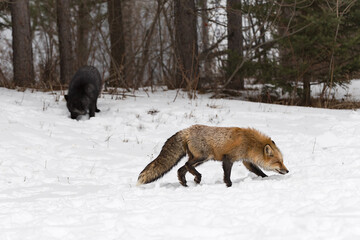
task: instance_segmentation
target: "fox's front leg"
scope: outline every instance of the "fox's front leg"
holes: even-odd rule
[[[251,162],[243,161],[244,166],[251,172],[252,172],[258,176],[260,176],[264,178],[264,177],[268,177],[267,176],[259,167],[252,163]]]
[[[233,162],[225,155],[223,158],[223,162],[222,166],[223,164],[224,176],[224,182],[225,182],[227,187],[231,187],[232,185],[231,178],[230,180],[231,171],[233,164]]]

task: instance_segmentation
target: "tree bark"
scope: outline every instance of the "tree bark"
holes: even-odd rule
[[[77,35],[76,50],[77,68],[79,68],[87,64],[88,59],[89,55],[89,34],[91,26],[89,8],[86,2],[86,0],[80,0],[79,5],[77,20]]]
[[[136,84],[135,79],[135,75],[136,69],[134,44],[133,44],[135,32],[134,25],[134,21],[135,23],[134,17],[137,16],[135,8],[135,0],[122,0],[123,6],[122,4],[123,18],[123,25],[124,47],[124,54],[126,57],[126,61],[124,64],[124,77],[125,77],[124,81],[130,86],[135,86]]]
[[[144,78],[145,68],[149,67],[150,45],[153,38],[154,32],[156,27],[158,23],[158,20],[162,11],[163,5],[164,4],[161,0],[157,0],[157,9],[154,18],[146,32],[146,36],[144,40],[143,49],[141,60],[139,67],[140,69],[138,74],[138,78],[136,86],[137,89]]]
[[[12,0],[11,3],[12,30],[13,56],[13,63],[14,81],[15,85],[20,86],[30,86],[35,83],[34,76],[32,44],[31,28],[30,23],[29,0]]]
[[[74,65],[72,43],[71,31],[70,22],[70,11],[69,0],[56,0],[57,20],[57,24],[59,40],[60,64],[60,83],[63,84],[69,83],[74,73]]]
[[[311,87],[310,74],[305,73],[303,76],[303,99],[302,99],[304,107],[305,106],[310,106],[311,104]]]
[[[108,0],[108,17],[110,37],[111,47],[111,53],[110,76],[110,85],[127,88],[130,87],[125,81],[124,71],[125,59],[125,43],[124,36],[123,31],[124,33],[122,14],[122,0]]]
[[[175,0],[174,13],[175,11],[175,42],[176,66],[176,74],[175,87],[178,88],[186,87],[189,90],[197,88],[199,76],[198,52],[197,35],[197,20],[195,4],[194,0]]]
[[[227,0],[227,4],[228,32],[228,52],[229,50],[228,56],[229,66],[232,66],[234,64],[232,61],[236,62],[235,65],[238,65],[243,59],[243,47],[242,24],[241,1],[242,0]],[[237,90],[244,89],[244,79],[243,75],[240,70],[233,78],[231,82],[228,86]],[[230,67],[231,70],[234,67]]]
[[[209,25],[207,7],[207,0],[199,0],[199,5],[201,9],[201,32],[202,52],[203,52],[209,49]],[[209,53],[204,57],[203,70],[203,76],[205,81],[208,82],[210,81],[212,74],[212,59],[208,58],[209,54]],[[201,85],[205,84],[201,80]]]
[[[0,86],[5,87],[9,84],[8,80],[0,68]]]

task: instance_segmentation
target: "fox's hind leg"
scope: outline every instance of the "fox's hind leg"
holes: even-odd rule
[[[258,176],[260,176],[264,178],[264,177],[268,177],[267,176],[259,167],[252,163],[245,161],[243,161],[244,166],[251,172],[252,172]]]
[[[182,167],[178,169],[178,179],[181,185],[184,185],[182,186],[187,187],[187,182],[185,176],[188,170],[187,169],[185,165],[183,166]],[[192,153],[188,150],[187,151],[189,158],[189,159],[188,162],[189,160],[194,158]]]
[[[195,167],[201,164],[205,161],[205,158],[191,158],[193,159],[189,159],[185,164],[186,169],[193,175],[195,176],[194,181],[199,184],[201,181],[201,177],[202,177],[200,173],[195,169]]]
[[[185,164],[185,165],[178,169],[178,177],[179,181],[183,186],[187,186],[186,181],[187,183],[185,176],[188,171],[193,175],[195,176],[194,180],[196,183],[200,183],[201,181],[201,175],[195,168],[195,167],[200,165],[201,164],[207,160],[204,158],[194,158],[192,154],[190,152],[189,154],[189,159]]]
[[[187,169],[186,169],[185,165],[183,166],[182,167],[178,169],[178,179],[181,185],[185,186],[186,187],[187,187],[185,175],[187,173]]]

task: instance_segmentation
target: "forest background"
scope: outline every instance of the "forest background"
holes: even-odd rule
[[[333,98],[333,88],[347,85],[351,79],[359,78],[360,68],[360,2],[354,0],[160,0],[15,0],[0,2],[0,86],[20,89],[33,88],[47,90],[65,90],[75,71],[83,65],[95,65],[102,73],[106,90],[114,94],[126,94],[143,87],[165,86],[169,89],[185,89],[191,99],[201,92],[211,92],[216,97],[245,98],[252,100],[275,103],[309,106],[351,108],[360,106],[357,102],[346,102]],[[321,90],[317,97],[311,94],[311,89],[316,84]]]

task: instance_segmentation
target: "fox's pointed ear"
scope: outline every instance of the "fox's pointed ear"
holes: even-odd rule
[[[64,95],[65,100],[68,101],[68,95]]]
[[[273,151],[270,145],[268,143],[264,148],[264,154],[267,156],[273,156]]]

